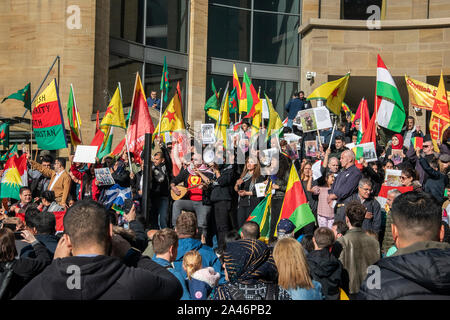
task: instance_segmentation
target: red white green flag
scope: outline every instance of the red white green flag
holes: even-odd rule
[[[291,220],[296,227],[295,232],[296,232],[305,226],[315,221],[315,218],[308,203],[307,199],[296,169],[294,164],[292,164],[291,168],[288,182],[280,214],[277,225],[281,219],[287,219]],[[276,229],[275,234],[276,236]]]
[[[381,126],[396,132],[401,132],[406,116],[405,111],[400,94],[394,81],[389,71],[380,56],[378,55],[377,73],[376,92],[376,103],[375,110],[378,110],[377,119],[377,123]]]

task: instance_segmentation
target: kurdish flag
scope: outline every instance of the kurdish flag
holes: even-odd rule
[[[308,96],[307,100],[326,100],[326,105],[330,111],[337,115],[340,115],[342,104],[346,94],[348,87],[348,81],[350,76],[350,72],[343,77],[339,79],[329,82],[323,84],[317,88]]]
[[[72,145],[76,147],[77,145],[82,144],[81,135],[81,120],[80,115],[77,108],[75,98],[72,84],[71,83],[69,97],[67,105],[67,112],[70,132],[70,136]]]
[[[13,156],[9,158],[5,165],[4,170],[5,170],[3,176],[1,180],[0,198],[12,198],[20,200],[19,193],[20,188],[27,185],[27,161],[26,156],[24,153],[21,157]]]
[[[295,232],[299,230],[310,223],[315,222],[315,218],[308,203],[306,196],[294,164],[292,164],[286,191],[277,225],[281,219],[287,219],[291,220],[296,227]],[[275,237],[276,235],[276,229],[275,231]]]
[[[55,150],[67,148],[64,124],[61,106],[58,93],[58,88],[56,83],[56,79],[53,79],[46,89],[34,100],[36,106],[32,110],[32,125],[34,134],[39,148],[45,150]]]
[[[246,221],[252,221],[258,223],[260,230],[260,236],[259,240],[264,241],[262,242],[268,243],[270,227],[271,200],[272,198],[272,188],[270,183],[270,185],[267,192],[265,197],[251,213]]]
[[[346,115],[347,116],[351,116],[351,121],[352,123],[355,117],[355,115],[351,110],[348,105],[344,102],[342,104],[342,108]]]
[[[413,137],[415,138],[411,138],[411,143],[414,149],[415,151],[417,147],[418,148],[422,149],[423,147],[423,138],[421,137]]]
[[[100,124],[100,129],[106,133],[108,127],[113,126],[121,128],[126,129],[125,119],[124,114],[121,96],[120,95],[120,91],[118,86],[106,110],[103,118]]]
[[[377,117],[377,123],[381,126],[393,131],[400,133],[404,124],[406,116],[405,111],[400,94],[392,77],[386,66],[378,54],[377,78],[376,87],[376,103],[375,110],[378,110]]]

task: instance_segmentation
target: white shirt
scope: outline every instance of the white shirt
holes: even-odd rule
[[[64,171],[60,171],[62,172],[56,173],[56,175],[54,181],[53,181],[48,190],[52,190],[53,188],[53,187],[57,181]]]

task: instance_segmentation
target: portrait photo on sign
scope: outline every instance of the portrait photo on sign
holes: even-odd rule
[[[393,161],[394,165],[397,165],[403,162],[403,150],[399,149],[400,150],[392,150],[392,155],[391,160]]]
[[[205,144],[211,144],[215,142],[214,128],[214,124],[210,123],[206,124],[202,124],[201,127],[201,133],[202,143]]]
[[[393,186],[397,187],[402,186],[401,179],[400,180],[401,174],[401,170],[397,170],[387,169],[385,175],[385,180],[384,184],[387,186]]]
[[[306,156],[311,157],[315,157],[317,156],[318,148],[317,140],[312,140],[308,141],[305,141]]]
[[[307,110],[303,110],[298,112],[297,115],[294,120],[294,124],[301,124],[302,130],[304,132],[316,131],[317,129],[317,124],[313,109],[309,109]]]

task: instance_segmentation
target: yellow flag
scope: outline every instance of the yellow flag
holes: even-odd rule
[[[100,126],[103,132],[105,132],[109,129],[103,127],[113,126],[122,128],[126,129],[125,119],[123,109],[122,101],[120,96],[120,92],[119,88],[117,88],[109,104],[101,123]]]
[[[326,104],[329,110],[339,116],[341,110],[342,104],[346,94],[348,86],[348,81],[350,76],[350,72],[347,75],[337,80],[329,82],[323,84],[317,88],[308,96],[307,100],[326,100]]]
[[[450,125],[449,104],[448,105],[447,93],[444,82],[442,73],[441,71],[441,76],[433,107],[431,118],[430,117],[429,129],[435,151],[439,153],[439,149],[437,144],[437,140],[441,140],[443,135],[445,131]]]
[[[153,140],[158,134],[159,131],[164,141],[165,141],[165,133],[172,133],[172,132],[185,129],[184,122],[182,114],[180,101],[177,93],[175,93],[169,104],[164,112],[161,117],[161,121],[158,125],[153,134]]]
[[[259,99],[259,91],[258,94],[258,98],[259,102],[255,105],[255,113],[253,117],[252,123],[251,134],[251,140],[259,133],[261,125],[262,119],[262,99]]]
[[[266,140],[270,138],[270,136],[276,133],[282,128],[283,128],[283,124],[279,116],[279,115],[274,108],[271,101],[270,100],[265,93],[265,98],[268,106],[269,116],[269,122],[267,128],[267,133]]]
[[[225,150],[227,147],[227,135],[226,131],[228,128],[230,124],[229,109],[229,95],[228,90],[226,90],[225,95],[224,103],[221,107],[221,112],[220,123],[217,128],[216,133],[217,140],[218,140],[222,139]]]

